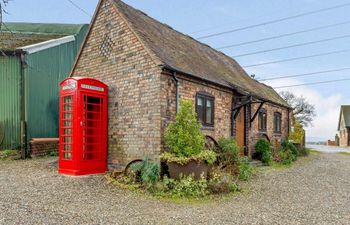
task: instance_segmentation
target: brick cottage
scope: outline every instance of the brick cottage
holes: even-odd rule
[[[134,159],[142,159],[144,155],[151,155],[155,160],[159,160],[159,155],[164,149],[163,138],[164,132],[169,122],[173,120],[178,109],[179,98],[192,100],[200,121],[203,123],[203,133],[210,139],[217,140],[221,137],[235,137],[242,148],[242,153],[251,156],[254,150],[254,145],[259,138],[265,138],[271,141],[279,141],[288,136],[290,121],[290,109],[287,103],[270,87],[260,83],[250,77],[236,61],[222,53],[151,18],[142,12],[135,9],[118,0],[100,0],[89,31],[82,49],[70,76],[80,76],[96,78],[106,83],[109,87],[108,155],[110,168],[123,168]]]
[[[350,145],[350,105],[342,105],[340,109],[340,113],[338,125],[338,134],[339,134],[336,138],[337,145],[341,146],[342,147],[349,147]]]

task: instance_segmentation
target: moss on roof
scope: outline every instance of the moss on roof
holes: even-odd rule
[[[262,99],[271,101],[278,104],[288,107],[288,105],[277,93],[274,89],[270,87],[258,82],[250,77],[235,60],[221,52],[214,49],[209,46],[198,41],[173,29],[167,25],[159,22],[140,11],[135,9],[119,0],[114,0],[115,5],[120,13],[128,22],[132,28],[143,42],[159,61],[163,66],[213,82],[225,86],[249,93]]]
[[[39,34],[41,35],[35,34],[14,33],[10,33],[9,32],[5,33],[0,33],[0,49],[3,51],[13,51],[20,47],[22,47],[42,42],[53,39],[56,39],[62,37],[62,35],[45,35]]]
[[[5,26],[2,27],[2,31],[7,32],[10,30],[11,32],[28,33],[42,34],[46,34],[65,35],[63,36],[71,35],[75,35],[79,33],[82,27],[87,26],[86,24],[67,24],[45,23],[5,23]]]
[[[74,35],[78,34],[83,27],[89,25],[79,24],[52,24],[30,23],[5,23],[5,26],[1,26],[0,39],[0,50],[5,51],[13,51],[17,48],[26,46],[50,40],[59,38],[70,35]]]

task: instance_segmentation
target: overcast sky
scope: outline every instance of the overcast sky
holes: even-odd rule
[[[248,1],[214,0],[167,0],[125,0],[125,2],[143,11],[160,21],[165,23],[182,32],[198,37],[281,18],[315,10],[348,3],[343,0],[252,0]],[[308,101],[316,106],[317,112],[313,127],[307,128],[307,137],[317,137],[327,139],[335,136],[339,114],[339,105],[344,104],[350,104],[350,81],[282,89],[277,90],[289,90],[297,95],[306,97]],[[349,6],[290,20],[224,35],[201,40],[215,48],[287,33],[295,32],[328,25],[350,21]],[[89,23],[92,18],[73,6],[68,0],[12,0],[6,8],[10,15],[5,15],[5,21],[56,23]],[[247,68],[246,71],[250,74],[255,74],[257,79],[275,76],[282,76],[315,72],[350,67],[349,62],[350,51],[336,54],[300,60]],[[221,50],[226,54],[232,56],[307,42],[347,35],[350,35],[350,22],[336,27],[303,33],[297,35]],[[248,56],[235,58],[242,66],[278,60],[341,50],[350,49],[350,37],[332,41]],[[327,73],[304,77],[276,80],[267,83],[275,87],[293,84],[299,84],[337,79],[350,78],[350,69],[339,72]],[[98,0],[72,0],[90,15],[94,12]]]

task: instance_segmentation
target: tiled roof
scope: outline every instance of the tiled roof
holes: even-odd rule
[[[266,100],[288,107],[288,105],[274,89],[251,78],[235,60],[203,43],[196,40],[173,29],[167,25],[159,22],[140,11],[135,9],[119,0],[114,0],[115,5],[121,14],[126,20],[152,54],[164,67],[188,74],[202,79],[210,81],[223,86],[232,87],[239,91],[247,92],[252,95],[257,96],[262,100]]]
[[[341,118],[343,115],[345,124],[346,127],[350,127],[350,105],[342,105],[340,111],[340,115],[338,127],[338,131],[340,128]]]

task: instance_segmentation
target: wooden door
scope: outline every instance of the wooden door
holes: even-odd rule
[[[244,155],[245,143],[245,120],[244,107],[242,107],[239,112],[239,113],[236,118],[235,122],[236,126],[236,138],[237,142],[241,149],[241,155]]]

